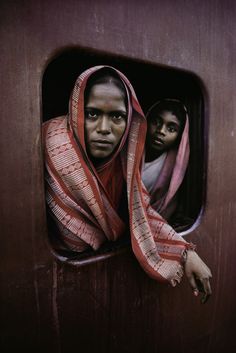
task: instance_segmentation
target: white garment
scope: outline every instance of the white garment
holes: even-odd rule
[[[153,161],[145,163],[142,171],[142,180],[146,188],[150,194],[152,193],[154,186],[155,185],[165,161],[167,154],[167,152],[163,153],[163,154]]]

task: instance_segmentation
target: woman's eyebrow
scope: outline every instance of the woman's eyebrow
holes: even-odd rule
[[[98,109],[99,108],[89,107],[85,107],[84,110],[86,113],[93,113],[99,115],[102,113],[102,110]]]
[[[85,110],[88,110],[99,111],[97,112],[101,111],[101,110],[92,106],[85,106],[85,108],[84,106]]]
[[[107,113],[111,114],[116,114],[127,115],[127,111],[123,109],[115,109],[117,110],[112,110]],[[96,108],[92,106],[86,106],[85,109],[87,111],[92,111],[98,113],[103,113],[103,110]]]
[[[122,109],[116,109],[118,110],[113,110],[108,113],[112,114],[116,114],[127,115],[127,111]]]

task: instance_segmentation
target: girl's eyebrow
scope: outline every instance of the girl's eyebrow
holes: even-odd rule
[[[174,125],[179,127],[180,126],[180,122],[173,121],[169,121],[168,124],[170,125]]]
[[[148,116],[148,120],[152,121],[163,120],[161,116],[159,115],[154,115],[149,117]]]

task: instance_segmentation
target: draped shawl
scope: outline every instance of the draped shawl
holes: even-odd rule
[[[177,192],[184,178],[188,164],[190,151],[189,144],[189,121],[186,107],[178,100],[174,99],[165,99],[164,102],[177,102],[182,106],[185,113],[185,123],[180,141],[178,147],[170,149],[167,153],[164,164],[158,177],[155,183],[152,188],[151,197],[150,204],[151,202],[152,207],[166,219],[170,218],[174,212],[176,208],[176,201]],[[148,111],[146,116],[147,120],[152,113],[153,109],[157,109],[159,104],[164,101],[157,101]]]
[[[67,116],[55,118],[48,121],[43,125],[43,132],[45,159],[46,201],[61,234],[58,234],[69,249],[80,252],[91,246],[95,251],[107,240],[114,241],[121,237],[124,232],[126,226],[118,214],[115,198],[111,193],[119,195],[121,191],[121,184],[125,183],[127,190],[131,242],[133,251],[137,259],[145,271],[153,278],[160,281],[170,282],[173,286],[180,281],[182,274],[182,261],[186,250],[192,246],[175,232],[157,212],[150,206],[149,196],[143,188],[140,175],[146,130],[146,121],[132,86],[126,77],[116,69],[109,67],[110,70],[114,70],[124,84],[128,94],[128,120],[126,130],[123,136],[118,149],[104,165],[96,169],[87,155],[84,134],[84,92],[88,78],[97,71],[107,66],[96,66],[85,71],[78,77],[71,95],[69,105],[69,112]]]

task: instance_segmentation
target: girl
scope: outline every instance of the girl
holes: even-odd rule
[[[173,99],[164,99],[154,104],[149,110],[147,114],[147,122],[148,126],[147,130],[145,162],[142,173],[142,180],[151,197],[150,201],[153,208],[169,222],[177,207],[177,192],[183,180],[189,160],[189,125],[187,111],[185,107],[180,101]]]

